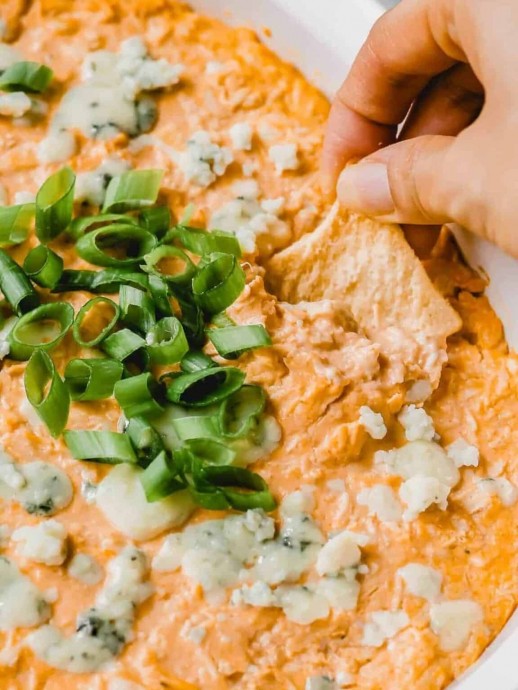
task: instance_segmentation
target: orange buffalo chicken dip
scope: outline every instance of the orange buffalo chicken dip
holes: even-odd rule
[[[2,294],[0,344],[0,689],[5,690],[341,690],[441,690],[473,663],[511,616],[517,601],[517,359],[507,348],[500,323],[484,295],[485,282],[463,263],[446,231],[421,263],[396,226],[377,224],[329,205],[318,188],[318,157],[329,104],[300,74],[267,50],[250,30],[229,28],[168,0],[3,0],[0,55],[0,287]]]

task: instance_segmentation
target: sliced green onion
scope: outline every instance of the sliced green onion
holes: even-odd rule
[[[179,320],[174,317],[165,317],[153,326],[150,330],[146,340],[151,363],[158,365],[165,365],[179,362],[189,350],[189,346],[182,326]]]
[[[169,231],[164,241],[166,242],[178,240],[186,249],[195,254],[203,256],[217,252],[233,255],[239,259],[241,256],[241,249],[238,241],[236,237],[233,233],[217,230],[213,231],[207,231],[200,229],[178,225]]]
[[[141,262],[146,255],[153,250],[157,243],[156,237],[139,226],[119,223],[110,225],[91,231],[79,239],[76,245],[76,251],[80,257],[92,264],[104,267],[116,267],[120,268],[133,266]]]
[[[194,348],[201,348],[205,343],[204,320],[203,313],[198,305],[176,294],[177,301],[181,311],[180,319],[190,346]]]
[[[69,360],[64,373],[64,379],[70,393],[71,399],[77,401],[89,401],[105,399],[112,396],[115,384],[121,379],[123,371],[122,363],[106,358],[84,359],[78,359]]]
[[[223,328],[227,327],[236,326],[236,323],[230,318],[226,312],[221,312],[221,313],[213,315],[211,319],[211,324],[219,328]]]
[[[202,462],[211,465],[229,465],[235,460],[236,454],[233,450],[223,443],[211,438],[193,438],[184,442],[183,448]]]
[[[189,203],[185,208],[179,220],[179,226],[187,226],[196,212],[197,209],[195,203]]]
[[[73,325],[73,332],[74,338],[78,344],[84,347],[95,347],[105,340],[112,332],[115,327],[120,316],[120,309],[118,305],[107,297],[97,297],[90,300],[83,305],[79,311]]]
[[[215,347],[219,355],[227,359],[236,359],[242,354],[256,348],[270,346],[271,342],[270,336],[262,324],[255,325],[233,326],[223,328],[209,329],[207,335]]]
[[[244,272],[236,258],[228,254],[222,254],[213,259],[196,273],[192,282],[193,293],[197,302],[206,313],[215,314],[223,311],[235,301],[244,288],[246,280]]]
[[[38,191],[36,199],[36,234],[41,243],[45,244],[57,236],[66,229],[72,219],[74,198],[75,174],[70,168],[65,167],[49,177]]]
[[[161,395],[161,388],[150,373],[142,373],[142,374],[118,381],[115,386],[114,391],[114,395],[122,410],[126,418],[130,419],[135,416],[147,416],[160,414],[164,408],[157,400]]]
[[[108,336],[102,343],[102,349],[111,358],[124,363],[127,367],[136,368],[140,371],[148,367],[149,359],[145,339],[128,329],[123,329]]]
[[[115,293],[119,291],[121,285],[127,285],[131,287],[146,290],[148,285],[148,278],[145,274],[122,268],[107,268],[94,273],[94,277],[92,281],[92,291],[96,293]]]
[[[40,299],[30,281],[22,269],[4,250],[0,249],[0,289],[8,303],[15,312],[20,315],[33,309],[39,304]]]
[[[191,350],[183,358],[180,364],[182,371],[189,373],[195,372],[218,366],[216,362],[202,352]]]
[[[66,444],[73,457],[78,460],[112,464],[124,463],[137,464],[137,459],[130,441],[129,437],[124,434],[108,431],[74,431],[65,431],[64,438]]]
[[[171,283],[181,285],[188,285],[196,272],[196,267],[186,253],[176,247],[161,245],[145,256],[143,269]],[[158,266],[163,261],[166,265],[162,271]]]
[[[182,481],[175,463],[173,459],[166,451],[162,451],[149,465],[140,476],[140,480],[142,484],[148,502],[154,502],[164,498],[175,492],[185,488],[186,484]]]
[[[169,208],[162,206],[154,206],[143,210],[139,216],[140,225],[160,239],[166,234],[170,227],[171,221],[171,214]]]
[[[139,457],[139,464],[145,466],[155,458],[164,448],[164,444],[162,438],[145,417],[135,416],[128,420],[125,432],[129,437],[133,446]]]
[[[112,178],[108,186],[103,207],[103,212],[123,212],[144,207],[153,205],[156,201],[159,192],[163,174],[163,170],[138,170],[124,173],[122,175]]]
[[[64,263],[62,258],[45,245],[42,244],[30,250],[24,261],[23,268],[27,276],[39,285],[43,287],[52,288],[57,285],[63,272]]]
[[[162,316],[173,316],[173,311],[169,295],[169,289],[167,283],[161,278],[153,274],[149,274],[149,289],[155,305],[156,311]]]
[[[241,387],[246,376],[240,369],[229,367],[215,367],[191,373],[181,374],[172,379],[167,386],[166,395],[171,402],[182,405],[194,407],[204,407],[223,400]]]
[[[17,360],[28,360],[36,349],[49,350],[58,345],[72,326],[74,319],[74,310],[70,304],[62,302],[55,302],[42,305],[22,316],[17,322],[8,335],[8,339],[10,346],[10,357]]]
[[[149,293],[145,292],[140,289],[125,285],[121,285],[119,292],[119,304],[121,312],[121,318],[124,324],[145,334],[151,331],[156,322],[154,303]]]
[[[44,350],[35,350],[32,355],[25,369],[24,382],[27,399],[46,426],[51,434],[55,438],[61,434],[67,423],[70,405],[70,397],[67,387],[57,372],[50,356]]]
[[[218,418],[210,415],[204,416],[195,416],[177,417],[172,420],[172,424],[175,431],[180,440],[185,441],[190,439],[211,438],[219,438],[221,434],[219,427]]]
[[[73,220],[67,230],[67,233],[75,242],[88,232],[106,225],[117,224],[127,224],[134,225],[138,224],[136,219],[130,216],[119,214],[98,214],[100,215],[86,216],[77,218]]]
[[[97,274],[95,271],[66,269],[62,273],[59,280],[52,290],[54,293],[78,291],[92,291],[92,284]]]
[[[218,426],[220,431],[225,437],[232,438],[241,438],[247,435],[256,424],[258,418],[264,410],[266,402],[266,396],[264,390],[260,386],[252,385],[244,385],[242,388],[224,400],[219,411],[219,422]]]
[[[24,204],[2,207],[0,207],[0,247],[10,247],[24,242],[28,237],[35,214],[35,203]]]
[[[203,467],[202,474],[204,480],[222,493],[228,502],[229,506],[237,510],[243,511],[260,508],[267,512],[273,511],[276,507],[276,502],[263,478],[259,475],[243,468],[226,465],[217,466],[209,465]]]
[[[28,61],[19,61],[7,67],[0,77],[0,91],[14,92],[21,91],[31,93],[40,93],[46,90],[53,78],[53,71],[48,67],[40,63]]]

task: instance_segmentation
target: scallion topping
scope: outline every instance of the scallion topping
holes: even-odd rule
[[[216,314],[223,311],[233,303],[241,293],[245,285],[245,274],[235,257],[227,254],[218,255],[199,270],[193,279],[192,284],[193,293],[197,302],[204,311],[210,314]]]
[[[127,421],[127,426],[125,432],[129,437],[134,448],[139,458],[139,464],[145,467],[164,449],[164,444],[162,438],[146,418],[138,416],[135,416]]]
[[[154,302],[150,294],[138,288],[126,285],[121,285],[119,292],[119,304],[121,312],[121,320],[127,326],[145,335],[151,331],[156,322]]]
[[[91,401],[109,398],[113,395],[115,384],[121,379],[123,372],[123,367],[122,363],[106,358],[81,359],[77,358],[69,361],[64,372],[64,379],[70,393],[71,399],[75,401]]]
[[[196,272],[196,267],[186,253],[176,247],[163,245],[156,248],[144,257],[145,266],[145,270],[171,283],[179,285],[188,285]]]
[[[216,252],[228,254],[241,258],[241,251],[239,243],[236,237],[233,233],[218,230],[210,231],[206,231],[201,229],[177,225],[169,231],[165,239],[166,242],[173,242],[178,241],[189,251],[200,256],[209,255]]]
[[[0,289],[5,299],[17,314],[21,315],[35,308],[39,304],[40,299],[30,281],[22,269],[4,250],[0,249]]]
[[[233,326],[228,327],[211,329],[207,331],[208,336],[219,354],[226,359],[236,359],[242,354],[253,349],[261,347],[266,347],[271,345],[271,340],[265,328],[260,324],[255,325]]]
[[[241,438],[247,435],[257,423],[258,419],[264,410],[266,402],[266,396],[264,391],[260,386],[252,385],[244,385],[243,387],[224,400],[219,410],[219,422],[218,426],[221,433],[224,437],[231,438]]]
[[[74,310],[70,304],[62,302],[55,302],[42,305],[24,315],[18,320],[8,336],[10,347],[10,355],[13,359],[22,360],[28,360],[35,350],[51,350],[60,343],[73,324],[74,318]]]
[[[110,431],[94,431],[70,430],[64,432],[64,440],[73,457],[78,460],[110,464],[126,463],[137,464],[137,458],[128,435]]]
[[[30,93],[40,93],[46,90],[52,81],[53,75],[53,71],[48,67],[40,63],[28,61],[19,61],[11,65],[4,70],[0,77],[0,91],[15,92],[20,91]]]
[[[221,401],[228,397],[242,386],[246,375],[240,369],[229,367],[214,367],[191,373],[181,374],[176,376],[167,383],[166,397],[172,402],[181,405],[192,407],[204,407]]]
[[[127,419],[137,416],[147,417],[151,415],[156,415],[162,413],[164,408],[159,401],[161,394],[161,387],[155,380],[150,373],[144,373],[118,381],[115,386],[114,391],[114,395],[124,414]]]
[[[100,344],[111,334],[115,327],[120,316],[120,309],[118,305],[107,297],[97,297],[90,300],[83,305],[79,311],[73,325],[73,332],[74,338],[78,344],[84,347],[94,347]]]
[[[53,361],[45,351],[39,349],[34,351],[25,369],[24,382],[27,399],[46,426],[53,437],[57,438],[63,431],[68,419],[70,400],[68,389],[56,370]]]
[[[35,205],[32,203],[26,204],[0,207],[0,247],[4,248],[20,244],[27,239],[35,214]]]
[[[110,182],[106,191],[105,200],[103,207],[103,212],[123,212],[144,207],[153,205],[157,199],[163,174],[163,170],[138,170],[126,172],[119,176],[113,178]]]
[[[34,282],[43,287],[54,288],[58,283],[62,275],[64,266],[63,259],[46,245],[41,244],[33,248],[27,255],[24,261],[23,268],[27,276]]]
[[[72,220],[75,182],[75,173],[66,166],[49,177],[38,191],[36,199],[36,234],[41,243],[45,244],[56,237],[65,230]]]
[[[90,263],[98,266],[119,268],[135,266],[143,260],[144,256],[153,250],[156,245],[157,240],[155,236],[142,228],[135,225],[116,223],[89,232],[81,237],[76,244],[76,250],[79,256]]]
[[[178,471],[177,467],[172,457],[165,451],[161,451],[140,476],[140,480],[144,489],[146,497],[149,502],[154,502],[164,498],[179,490],[184,489],[186,485]]]
[[[131,216],[119,214],[99,214],[99,215],[79,217],[73,220],[67,230],[67,234],[75,241],[79,240],[82,237],[88,232],[107,225],[118,224],[127,224],[134,225],[139,224],[137,220]]]
[[[185,356],[189,349],[188,343],[182,326],[179,320],[174,317],[166,317],[162,319],[151,328],[146,339],[150,360],[152,364],[165,365],[179,362]]]
[[[123,362],[127,367],[141,371],[147,368],[149,361],[149,354],[148,354],[145,340],[137,334],[126,328],[109,335],[102,343],[102,349],[110,358]]]
[[[157,237],[158,239],[162,239],[169,229],[171,222],[171,214],[169,208],[162,206],[157,206],[144,209],[139,216],[139,221],[142,226]]]

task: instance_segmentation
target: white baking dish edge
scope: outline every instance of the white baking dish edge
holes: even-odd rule
[[[328,94],[332,94],[337,88],[374,22],[385,10],[374,0],[191,0],[194,7],[229,23],[246,25],[255,28],[265,42],[284,58],[297,65],[306,76]],[[512,347],[518,348],[518,305],[509,298],[518,292],[518,262],[488,243],[481,241],[458,228],[453,229],[467,259],[472,266],[483,271],[491,279],[487,294],[505,326],[507,339]],[[518,611],[500,635],[470,670],[450,686],[451,690],[518,690],[518,677],[516,662],[518,646]]]

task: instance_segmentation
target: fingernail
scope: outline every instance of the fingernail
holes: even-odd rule
[[[392,214],[395,210],[389,184],[387,166],[381,163],[360,163],[344,169],[340,176],[337,186],[337,194],[342,205],[352,210],[376,216]]]

